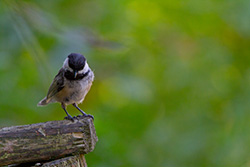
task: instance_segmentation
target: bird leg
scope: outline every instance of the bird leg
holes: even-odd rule
[[[85,117],[89,117],[93,119],[94,121],[94,117],[92,115],[88,114],[87,114],[82,110],[78,107],[76,103],[71,104],[80,111],[83,115],[82,116]],[[80,117],[81,117],[81,116],[80,116]]]
[[[63,119],[65,119],[69,120],[74,121],[73,117],[67,112],[66,107],[64,103],[61,103],[61,105],[63,109],[66,113],[68,115]]]

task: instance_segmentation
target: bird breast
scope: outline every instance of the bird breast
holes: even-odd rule
[[[81,103],[84,99],[86,95],[91,87],[94,77],[94,75],[92,71],[87,76],[80,80],[69,80],[65,79],[65,85],[63,89],[58,93],[57,97],[57,101],[65,103],[66,105],[75,103],[77,104]]]

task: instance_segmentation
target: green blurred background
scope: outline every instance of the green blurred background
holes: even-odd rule
[[[46,107],[39,108],[35,105],[44,97],[53,78],[57,73],[67,55],[72,52],[78,52],[83,54],[87,57],[90,67],[94,70],[96,78],[91,89],[84,102],[80,106],[86,113],[94,115],[96,129],[99,140],[94,151],[86,156],[88,165],[92,167],[219,167],[250,166],[250,12],[250,0],[244,0],[188,0],[182,1],[160,0],[155,1],[147,0],[56,0],[52,1],[30,0],[21,1],[7,0],[0,3],[0,126],[8,126],[34,123],[53,120],[62,120],[66,115],[59,104],[52,104]],[[68,110],[73,115],[80,114],[77,110],[70,106]]]

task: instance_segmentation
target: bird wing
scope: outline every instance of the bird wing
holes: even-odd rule
[[[58,73],[55,77],[51,85],[50,86],[49,90],[47,94],[47,99],[48,99],[52,97],[56,94],[61,90],[64,88],[64,70],[61,68]]]

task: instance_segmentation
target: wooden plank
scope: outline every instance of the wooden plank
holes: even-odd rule
[[[36,162],[49,161],[73,155],[86,154],[94,149],[97,139],[98,141],[92,119],[86,117],[77,119],[73,122],[68,120],[56,121],[51,121],[43,123],[34,124],[21,126],[5,127],[0,129],[0,166],[12,164],[28,163],[32,162]]]

